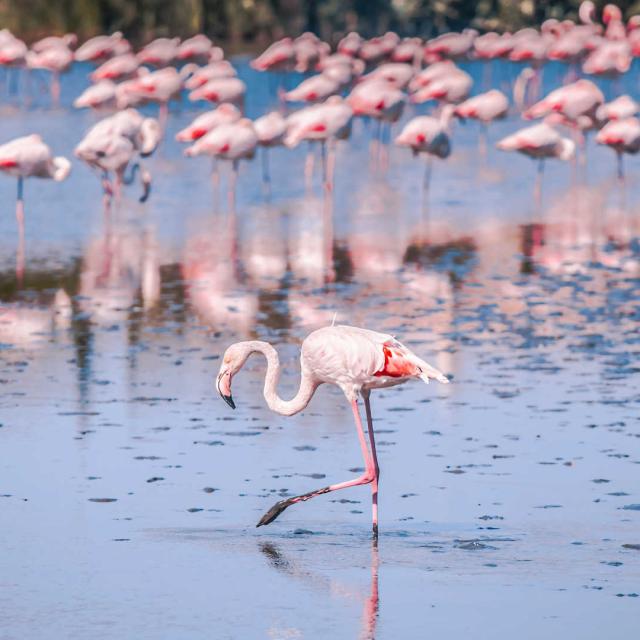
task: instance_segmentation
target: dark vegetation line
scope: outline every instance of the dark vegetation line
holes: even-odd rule
[[[402,35],[428,37],[441,32],[472,27],[482,30],[506,31],[539,24],[547,18],[576,20],[580,0],[548,1],[538,0],[0,0],[0,28],[7,28],[27,42],[55,33],[76,32],[81,40],[102,33],[121,31],[136,45],[160,36],[188,36],[201,31],[232,52],[252,51],[286,35],[298,35],[304,31],[311,31],[333,44],[348,31],[357,30],[366,38],[392,29]],[[627,16],[640,11],[640,0],[616,3]],[[596,1],[599,11],[606,2]]]

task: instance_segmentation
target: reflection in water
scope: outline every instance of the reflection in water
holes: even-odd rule
[[[300,580],[321,591],[344,598],[352,595],[350,589],[336,580],[330,579],[306,569],[301,569],[298,564],[285,556],[280,547],[272,542],[262,542],[259,548],[272,567],[277,571],[289,577]],[[379,598],[379,554],[377,537],[373,537],[371,541],[370,572],[370,585],[368,594],[359,596],[363,601],[359,635],[359,640],[375,640],[380,605]]]

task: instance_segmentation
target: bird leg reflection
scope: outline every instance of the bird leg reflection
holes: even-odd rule
[[[365,597],[363,604],[359,640],[375,640],[379,609],[379,557],[378,542],[375,537],[372,541],[371,554],[371,571],[369,595]],[[260,550],[274,569],[290,577],[301,578],[315,586],[320,586],[331,593],[336,591],[336,585],[322,576],[301,570],[283,554],[278,546],[270,542],[265,542],[260,545]],[[344,593],[344,588],[338,590]]]

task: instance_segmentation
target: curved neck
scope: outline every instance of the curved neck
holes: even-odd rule
[[[297,394],[290,400],[284,400],[277,394],[277,385],[280,377],[281,369],[277,352],[269,343],[261,341],[251,341],[250,346],[251,351],[263,354],[267,361],[267,369],[264,387],[264,397],[270,409],[279,414],[289,416],[298,413],[307,406],[319,383],[311,378],[302,368],[300,385]]]

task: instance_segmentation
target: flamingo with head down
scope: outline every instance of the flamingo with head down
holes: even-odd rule
[[[247,341],[233,344],[225,352],[216,381],[218,392],[230,407],[235,408],[231,390],[233,378],[241,369],[252,354],[262,354],[268,363],[264,390],[265,401],[271,410],[281,415],[291,416],[305,409],[319,386],[324,383],[336,385],[342,390],[352,409],[365,466],[365,472],[357,478],[331,485],[279,501],[264,514],[256,526],[269,525],[288,507],[320,495],[356,486],[370,484],[372,495],[372,528],[374,537],[378,536],[378,489],[379,471],[370,399],[370,391],[398,385],[412,380],[450,382],[444,374],[420,358],[393,336],[352,326],[338,325],[323,328],[313,332],[303,341],[301,349],[301,380],[299,390],[291,400],[284,400],[278,396],[277,387],[281,369],[277,352],[269,343],[261,341]],[[368,445],[360,414],[359,397],[364,403],[368,432]]]

